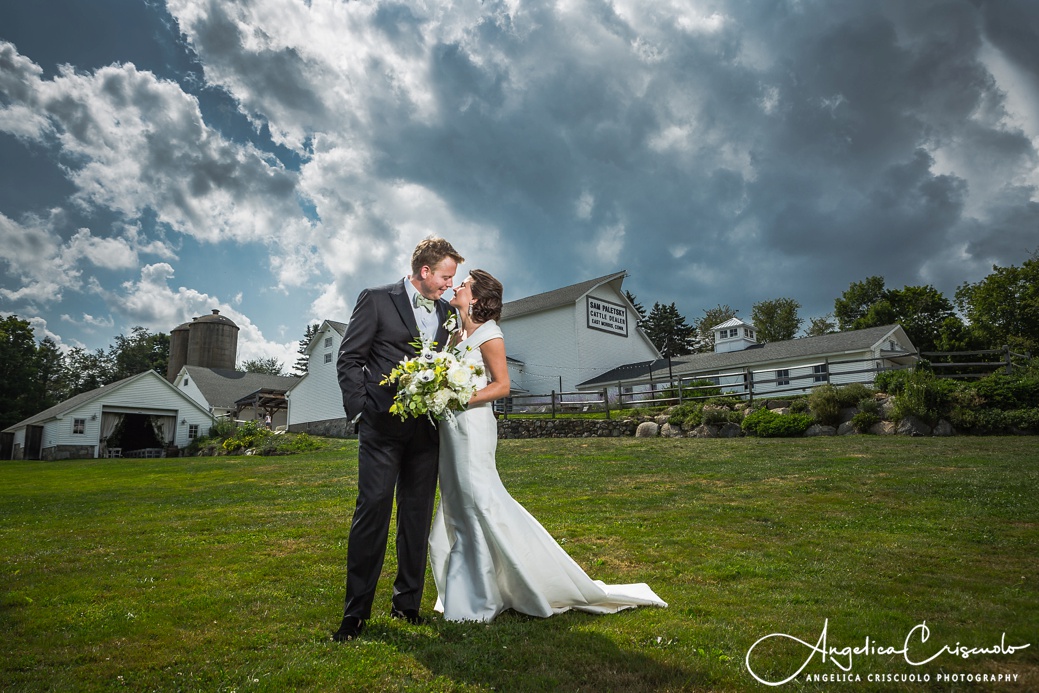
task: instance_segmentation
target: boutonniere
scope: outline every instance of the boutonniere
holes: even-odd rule
[[[457,317],[455,312],[452,309],[450,313],[443,325],[444,329],[449,333],[453,333],[457,328]]]

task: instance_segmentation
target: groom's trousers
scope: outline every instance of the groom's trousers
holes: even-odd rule
[[[359,422],[358,495],[349,535],[347,558],[347,577],[344,616],[369,619],[377,584],[383,566],[395,491],[397,504],[396,548],[398,568],[393,590],[392,606],[400,610],[419,610],[425,578],[429,533],[433,511],[438,468],[438,432],[426,417],[402,420],[388,413],[366,411]]]

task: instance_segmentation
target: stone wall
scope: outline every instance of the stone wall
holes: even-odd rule
[[[288,430],[295,433],[305,433],[317,436],[341,438],[356,438],[354,427],[345,417],[335,419],[307,422],[289,425]]]
[[[500,439],[516,438],[569,438],[634,436],[640,421],[628,419],[513,419],[498,419],[498,435]]]
[[[47,461],[77,459],[90,459],[95,457],[95,447],[87,445],[58,445],[41,449],[41,459]]]

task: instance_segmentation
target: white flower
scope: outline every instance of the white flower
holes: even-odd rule
[[[457,320],[455,312],[451,311],[448,317],[443,326],[446,331],[452,332],[456,329],[457,325]]]
[[[441,414],[446,411],[453,397],[452,393],[448,390],[439,390],[431,396],[431,408],[436,413]]]
[[[417,380],[423,383],[427,383],[431,382],[436,378],[435,374],[433,370],[422,370],[417,375]]]
[[[457,390],[468,385],[470,381],[472,373],[470,369],[465,367],[460,364],[456,364],[449,368],[447,375],[448,383]]]
[[[423,346],[423,348],[419,357],[420,361],[425,363],[430,364],[434,363],[438,355],[431,349],[429,345]]]

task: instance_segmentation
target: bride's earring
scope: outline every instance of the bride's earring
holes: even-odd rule
[[[471,317],[473,312],[473,302],[469,302],[471,303],[468,306],[467,314]]]

